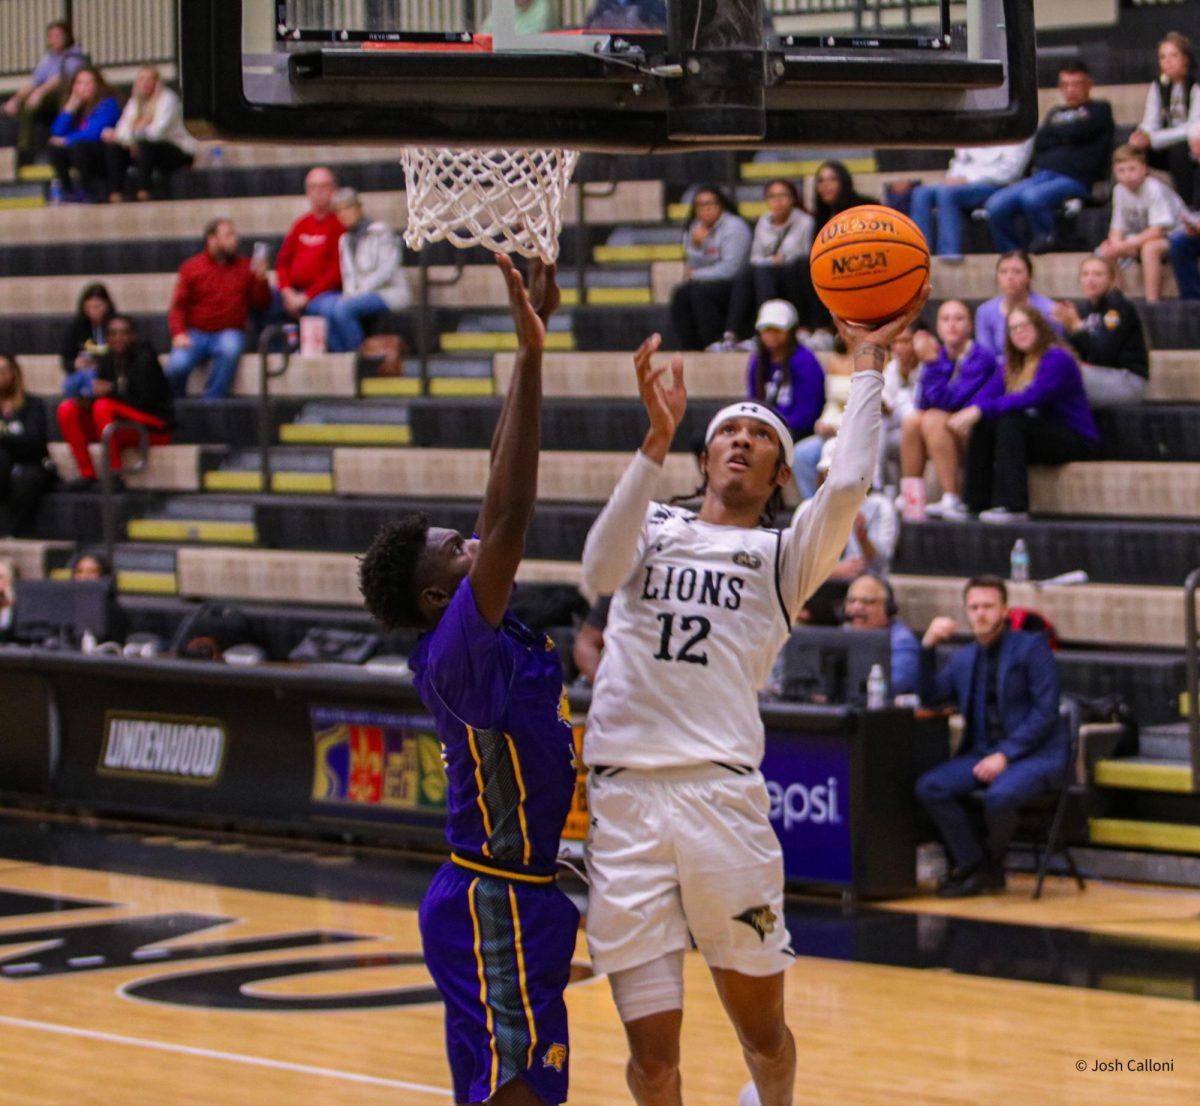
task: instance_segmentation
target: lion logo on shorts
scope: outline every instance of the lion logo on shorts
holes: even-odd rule
[[[778,917],[768,905],[752,907],[733,918],[747,925],[756,932],[764,943],[766,935],[774,932]]]
[[[566,1061],[567,1057],[567,1045],[559,1043],[555,1043],[550,1045],[542,1060],[543,1066],[545,1068],[553,1067],[556,1072],[561,1072]]]

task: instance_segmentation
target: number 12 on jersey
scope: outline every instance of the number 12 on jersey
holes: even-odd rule
[[[675,628],[676,617],[674,613],[661,613],[656,616],[662,627],[659,648],[654,655],[655,659],[703,665],[708,665],[708,654],[703,651],[693,651],[693,647],[705,639],[711,631],[711,622],[707,617],[687,615],[679,618],[679,629],[681,638],[694,630],[674,655],[671,650]]]

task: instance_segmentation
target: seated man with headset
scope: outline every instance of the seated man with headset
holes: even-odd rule
[[[850,585],[845,599],[843,621],[846,630],[876,630],[891,629],[891,669],[889,686],[892,696],[912,694],[916,692],[920,643],[913,631],[898,617],[898,608],[891,585],[881,577],[866,572],[856,578]]]

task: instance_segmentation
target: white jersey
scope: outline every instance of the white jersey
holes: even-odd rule
[[[878,448],[882,375],[871,371],[855,373],[830,475],[805,512],[786,530],[719,525],[701,521],[694,513],[650,501],[661,468],[639,451],[588,536],[583,559],[585,581],[597,592],[613,594],[585,737],[584,758],[589,765],[650,769],[714,763],[758,767],[763,755],[764,734],[756,697],[789,633],[793,616],[839,560],[871,480]]]

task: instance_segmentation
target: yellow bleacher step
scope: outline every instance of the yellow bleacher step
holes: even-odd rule
[[[278,493],[303,494],[333,494],[333,473],[311,472],[277,472],[272,475],[271,490]],[[217,470],[205,473],[204,490],[211,492],[226,492],[253,493],[262,491],[261,475],[258,471]]]
[[[738,214],[744,219],[752,223],[757,221],[763,215],[767,213],[768,208],[765,200],[741,201],[737,206]],[[667,213],[669,221],[677,223],[685,222],[689,217],[691,210],[691,204],[683,202],[668,204]]]
[[[1179,853],[1200,853],[1200,826],[1172,823],[1145,822],[1125,819],[1103,818],[1088,819],[1090,844]]]
[[[513,351],[517,350],[517,339],[515,333],[499,332],[449,332],[441,335],[440,344],[443,352],[482,352]],[[574,337],[572,333],[564,331],[553,331],[546,335],[545,347],[547,351],[572,351],[575,347]]]
[[[430,382],[430,395],[436,397],[467,397],[490,396],[494,394],[494,387],[490,378],[474,377],[433,377]]]
[[[1094,771],[1094,781],[1099,786],[1161,792],[1192,793],[1192,776],[1188,766],[1134,759],[1106,759],[1095,762]]]
[[[120,570],[116,573],[118,592],[125,593],[165,595],[178,595],[178,581],[175,573],[164,573],[141,571]]]
[[[360,382],[360,394],[364,397],[415,397],[421,395],[421,383],[419,379],[412,377],[386,376],[388,377],[365,377]]]
[[[662,260],[684,260],[684,250],[682,242],[677,244],[660,243],[656,244],[633,244],[621,246],[609,246],[603,245],[595,247],[593,255],[595,263],[649,263]]]
[[[815,174],[825,159],[801,159],[803,160],[759,162],[752,161],[744,163],[741,167],[741,178],[746,181],[760,181],[778,178],[784,179]],[[843,163],[851,174],[872,173],[878,171],[875,157],[848,158]]]
[[[44,199],[40,196],[29,196],[0,197],[0,211],[10,211],[38,209],[46,206]]]
[[[280,426],[280,441],[285,444],[330,445],[353,445],[358,444],[381,445],[410,445],[412,440],[411,429],[406,425],[379,425],[351,423],[333,424],[290,423]]]
[[[54,176],[54,167],[48,164],[42,165],[30,165],[21,167],[17,173],[17,180],[22,183],[45,182],[51,181]]]
[[[258,539],[256,527],[253,522],[210,520],[162,519],[133,519],[127,525],[127,536],[134,541],[199,542],[233,544],[256,544]]]
[[[626,306],[651,304],[652,300],[652,292],[649,286],[643,287],[593,287],[588,289],[586,295],[586,304],[593,306]],[[577,288],[567,288],[561,290],[561,306],[578,306],[580,302]]]

